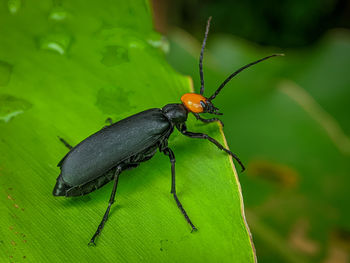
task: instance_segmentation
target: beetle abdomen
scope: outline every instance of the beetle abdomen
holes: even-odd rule
[[[65,197],[74,196],[80,196],[85,195],[103,186],[109,182],[113,179],[114,171],[116,169],[112,169],[105,174],[85,184],[76,186],[73,187],[68,185],[67,183],[63,181],[61,173],[57,180],[56,184],[53,191],[53,195],[56,196],[67,196]]]
[[[151,147],[156,147],[160,141],[167,137],[172,129],[171,123],[169,121],[160,109],[150,109],[127,118],[107,127],[92,135],[73,148],[64,158],[60,163],[62,180],[72,187],[80,186],[97,179],[117,165],[123,163],[145,161],[141,159],[137,159],[143,152]]]
[[[61,173],[58,178],[57,182],[53,191],[53,196],[67,196],[65,197],[74,196],[80,196],[85,195],[95,190],[100,188],[112,180],[115,172],[115,167],[109,171],[101,176],[84,184],[76,186],[71,186],[64,181]],[[146,161],[152,158],[155,154],[157,150],[157,144],[148,148],[139,154],[135,155],[124,161],[126,163],[122,165],[122,170],[130,169],[135,168],[142,162]]]
[[[65,196],[76,196],[85,195],[95,190],[100,188],[112,180],[115,172],[115,168],[106,173],[106,174],[99,177],[83,185],[78,186],[70,188],[66,193]]]

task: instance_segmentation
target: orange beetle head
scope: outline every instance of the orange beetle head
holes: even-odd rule
[[[218,108],[215,107],[210,100],[199,94],[193,93],[185,93],[181,98],[181,100],[183,104],[186,108],[187,110],[193,113],[210,113],[218,115],[222,115],[223,114],[218,112]]]

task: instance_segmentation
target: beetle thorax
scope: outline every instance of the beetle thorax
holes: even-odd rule
[[[183,123],[187,120],[188,112],[184,106],[182,105],[184,104],[166,104],[162,109],[163,112],[166,117],[174,124],[179,124]]]

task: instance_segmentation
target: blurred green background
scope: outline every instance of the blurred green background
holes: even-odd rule
[[[168,36],[170,46],[167,58],[171,65],[182,73],[192,76],[195,88],[199,92],[198,58],[207,18],[213,16],[207,47],[204,57],[204,72],[207,96],[211,95],[226,77],[237,68],[264,56],[274,53],[285,53],[286,57],[277,57],[251,68],[234,78],[223,90],[214,102],[223,113],[224,131],[231,149],[244,161],[249,169],[240,176],[248,221],[252,232],[259,262],[349,262],[350,240],[349,192],[350,180],[350,120],[350,6],[349,1],[326,0],[320,1],[241,1],[211,1],[154,1],[153,3],[156,29]]]

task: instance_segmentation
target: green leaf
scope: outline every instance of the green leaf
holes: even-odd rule
[[[55,166],[68,151],[56,136],[64,137],[73,146],[104,126],[106,118],[110,117],[116,121],[143,110],[179,101],[180,96],[191,89],[190,79],[174,71],[164,59],[164,50],[167,44],[161,36],[153,31],[149,6],[147,1],[44,1],[9,0],[7,5],[3,3],[0,7],[0,210],[0,261],[27,262],[97,262],[185,262],[254,262],[255,258],[248,230],[244,218],[240,188],[231,158],[208,142],[186,138],[175,131],[168,143],[176,155],[177,190],[178,196],[199,231],[192,234],[170,193],[171,175],[169,157],[159,154],[133,171],[124,171],[120,179],[116,200],[102,234],[98,239],[97,247],[87,247],[88,243],[104,214],[112,188],[110,184],[84,197],[72,198],[56,198],[51,195],[60,169]],[[202,125],[190,119],[189,130],[206,132],[224,144],[224,138],[217,125]]]

